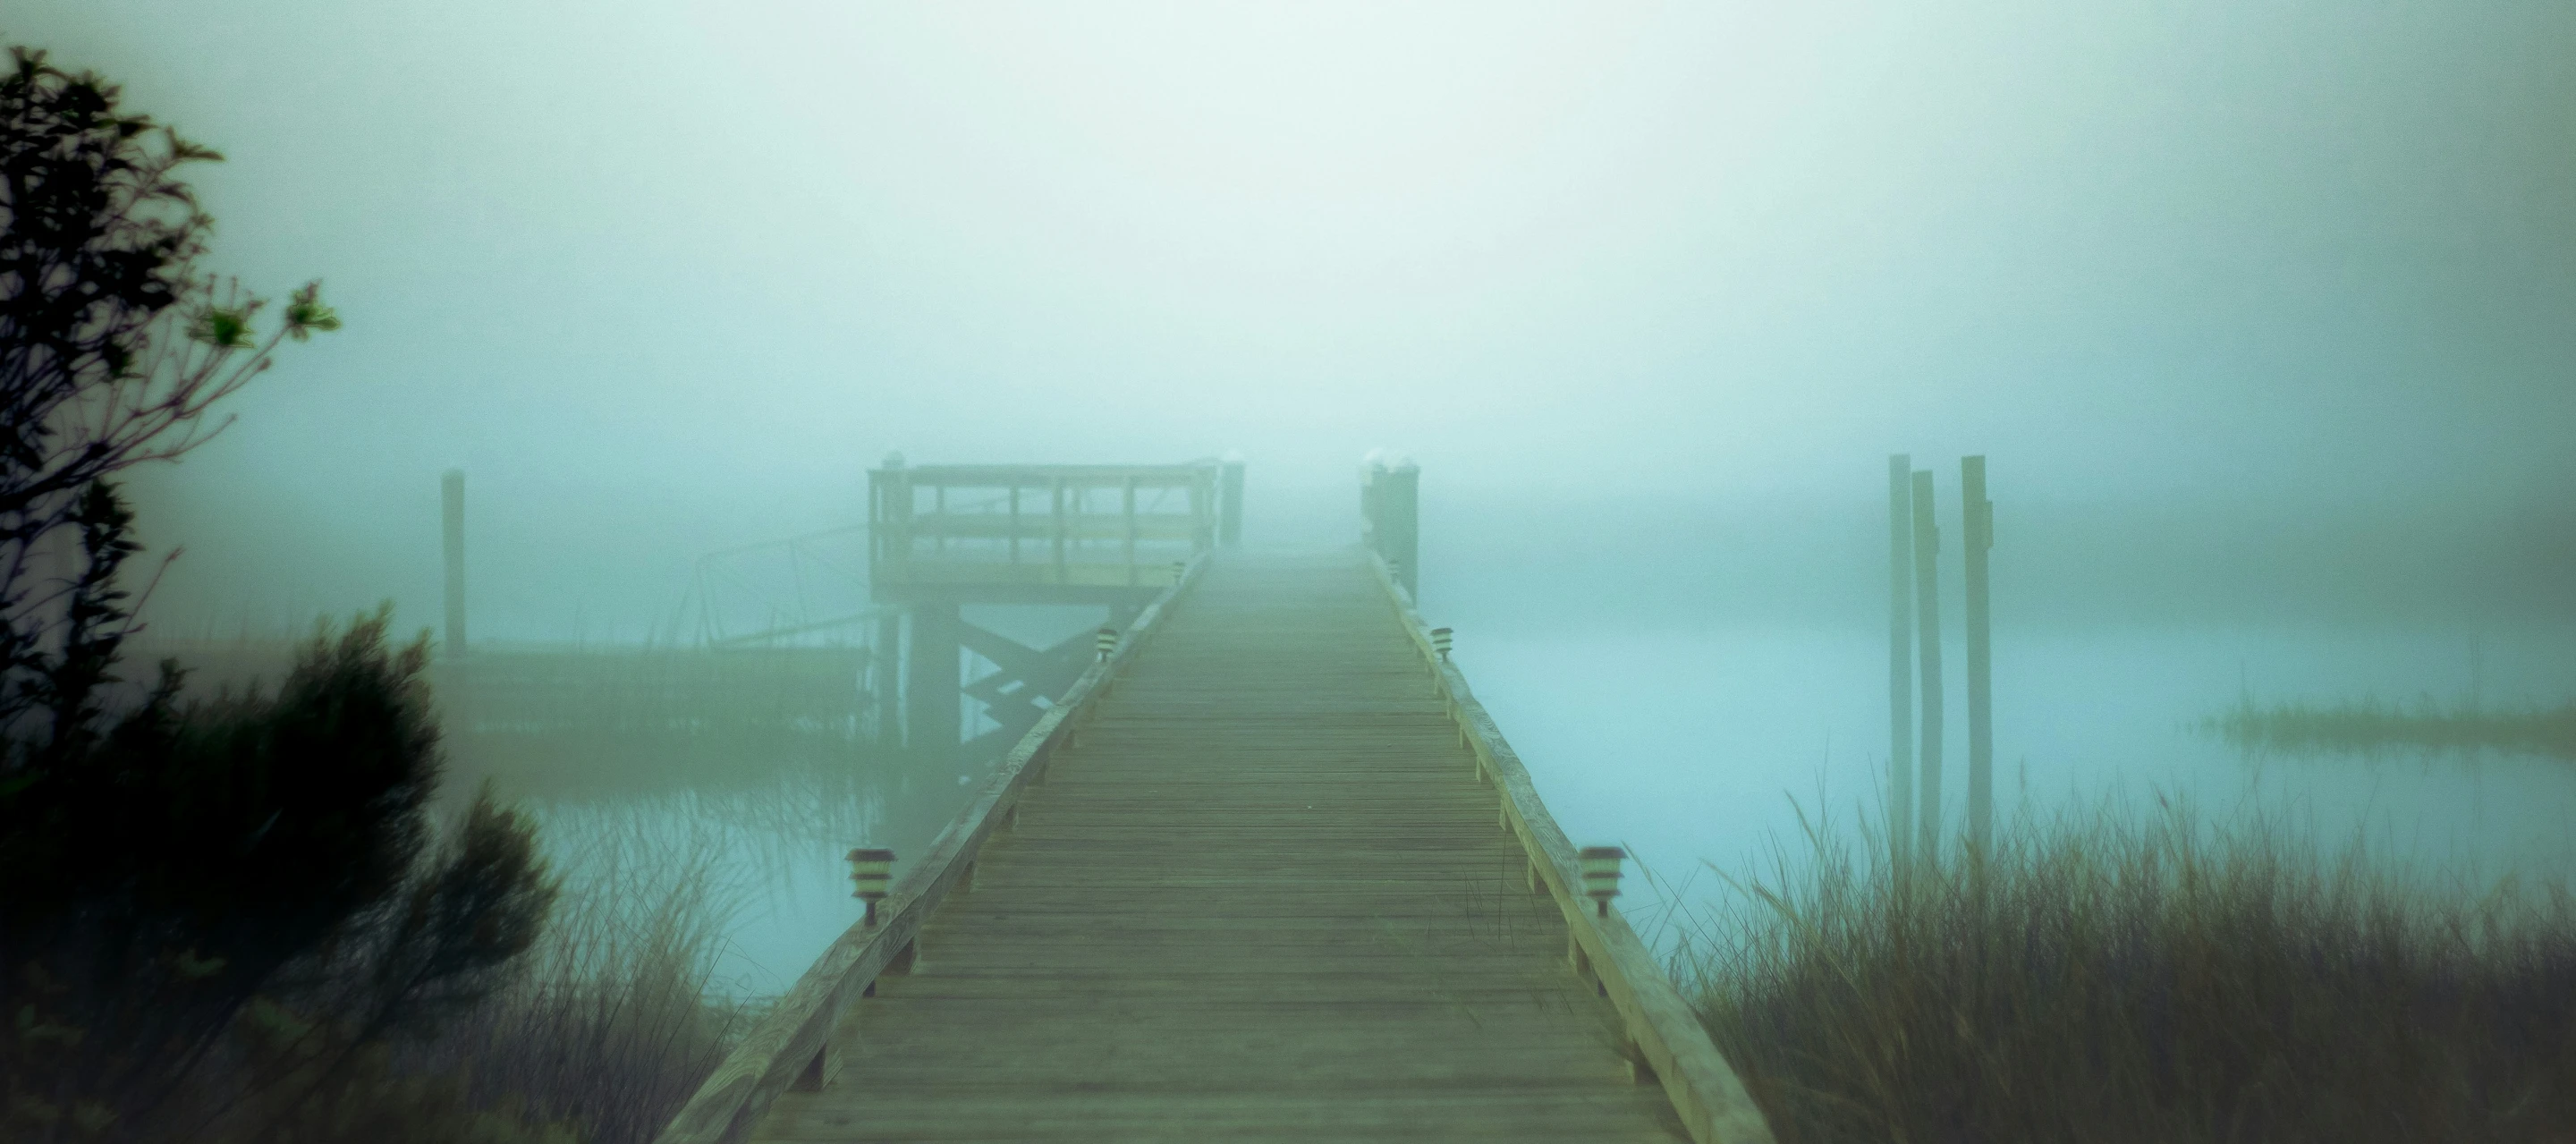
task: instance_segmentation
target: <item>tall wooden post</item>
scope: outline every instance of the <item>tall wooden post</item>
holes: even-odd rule
[[[1239,547],[1241,542],[1245,471],[1245,461],[1240,453],[1229,453],[1221,460],[1219,530],[1218,543],[1224,547]]]
[[[1415,600],[1419,601],[1418,524],[1418,496],[1419,468],[1410,461],[1394,467],[1373,471],[1377,492],[1373,499],[1376,511],[1376,541],[1380,554],[1395,567],[1398,581]]]
[[[1900,867],[1908,861],[1915,820],[1913,805],[1914,727],[1912,662],[1913,521],[1910,457],[1900,453],[1889,458],[1891,586],[1890,605],[1890,746],[1886,814],[1891,863]]]
[[[1971,456],[1962,459],[1963,539],[1969,769],[1968,780],[1968,830],[1970,842],[1982,853],[1990,842],[1992,810],[1992,744],[1990,698],[1990,652],[1988,554],[1992,541],[1992,506],[1986,495],[1985,456]]]
[[[1939,545],[1934,515],[1934,477],[1928,470],[1912,473],[1913,552],[1916,572],[1916,603],[1921,693],[1918,810],[1921,828],[1917,854],[1927,863],[1938,863],[1940,853],[1941,811],[1940,791],[1943,724],[1939,614],[1937,598],[1936,557]]]
[[[460,469],[449,469],[442,475],[445,651],[446,658],[461,658],[467,650],[464,556],[464,472]]]
[[[955,603],[923,602],[911,606],[911,641],[905,690],[906,714],[906,742],[913,756],[925,763],[949,764],[955,759],[961,736],[961,647],[959,608]]]
[[[889,451],[879,468],[869,472],[870,514],[869,555],[869,578],[872,585],[889,585],[909,580],[910,532],[913,498],[903,455],[898,451]]]

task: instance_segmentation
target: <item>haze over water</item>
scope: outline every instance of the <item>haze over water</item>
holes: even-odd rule
[[[229,156],[194,179],[219,227],[213,264],[275,295],[319,275],[349,329],[291,353],[231,406],[239,423],[183,463],[135,478],[149,543],[184,548],[146,613],[163,635],[290,631],[391,598],[405,627],[438,620],[438,472],[467,470],[473,632],[495,642],[668,637],[698,554],[864,520],[864,471],[891,450],[920,462],[1158,462],[1243,451],[1254,545],[1355,539],[1354,463],[1370,448],[1399,449],[1423,464],[1423,610],[1460,630],[1460,657],[1579,841],[1628,840],[1661,871],[1735,859],[1796,822],[1782,791],[1842,815],[1873,799],[1886,748],[1884,458],[1903,451],[1938,474],[1945,531],[1956,537],[1958,456],[1993,465],[1998,803],[2082,804],[2115,791],[2308,810],[2330,836],[2366,823],[2483,870],[2565,875],[2576,766],[2527,760],[2249,762],[2183,727],[2237,697],[2410,699],[2478,691],[2490,701],[2560,704],[2576,690],[2576,136],[2576,9],[2562,3],[2182,4],[2127,11],[1989,2],[1901,12],[1860,5],[1208,5],[450,4],[431,11],[316,5],[17,0],[0,32],[123,82],[129,102]],[[771,963],[846,922],[828,847]]]

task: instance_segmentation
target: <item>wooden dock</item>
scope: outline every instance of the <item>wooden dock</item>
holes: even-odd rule
[[[1354,550],[1296,555],[1204,556],[1004,763],[992,786],[881,907],[879,920],[838,942],[662,1136],[665,1144],[715,1142],[1192,1140],[1768,1141],[1760,1116],[1625,921],[1584,899],[1573,853],[1456,669],[1438,657],[1383,562]]]

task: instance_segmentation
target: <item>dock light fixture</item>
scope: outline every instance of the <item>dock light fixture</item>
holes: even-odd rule
[[[1578,852],[1585,894],[1596,902],[1598,916],[1606,918],[1610,900],[1619,894],[1618,883],[1621,876],[1621,864],[1626,854],[1620,847],[1584,847]]]
[[[1452,643],[1453,630],[1448,627],[1431,628],[1430,634],[1432,645],[1439,658],[1444,661],[1449,659]]]
[[[1107,662],[1118,643],[1118,633],[1114,628],[1105,626],[1097,630],[1096,645],[1099,662]]]
[[[851,878],[855,885],[854,896],[862,900],[867,910],[862,924],[872,927],[876,922],[877,905],[887,894],[895,851],[882,848],[856,848],[848,852],[847,859],[851,865]]]
[[[1172,582],[1176,585],[1180,583],[1185,576],[1188,565],[1187,561],[1176,561],[1172,562]]]

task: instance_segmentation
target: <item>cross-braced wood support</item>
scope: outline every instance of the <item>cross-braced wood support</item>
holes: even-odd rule
[[[1049,706],[1062,695],[1092,662],[1090,633],[1079,632],[1045,649],[1033,648],[979,626],[961,621],[958,631],[965,648],[994,665],[994,671],[962,686],[962,694],[982,704],[984,716],[997,725],[967,741],[960,753],[965,762],[983,762],[998,757],[1034,727]]]
[[[898,454],[870,474],[869,579],[874,601],[904,608],[910,628],[904,659],[903,740],[913,758],[933,767],[991,762],[1028,730],[1092,660],[1089,632],[1047,648],[1033,648],[960,618],[961,605],[1086,605],[1106,607],[1109,626],[1124,632],[1147,604],[1176,582],[1190,561],[1214,547],[1240,503],[1241,464],[1207,461],[1155,466],[907,466]],[[994,664],[994,673],[966,682],[966,651]],[[968,699],[997,726],[977,733],[967,723]],[[880,632],[881,656],[891,657],[892,638]]]

